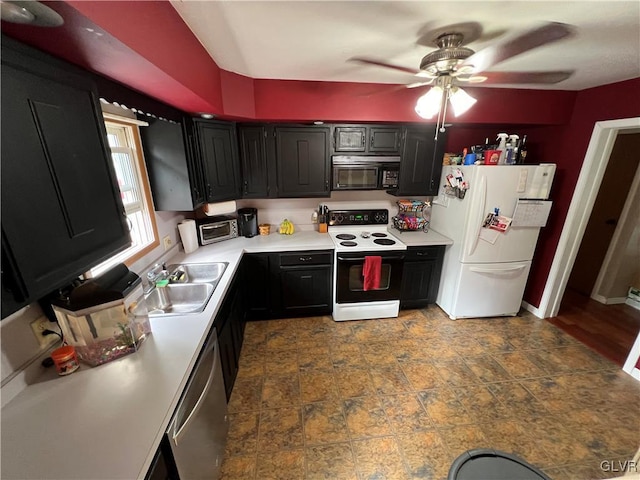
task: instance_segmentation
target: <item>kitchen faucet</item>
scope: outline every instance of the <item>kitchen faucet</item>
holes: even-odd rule
[[[146,275],[148,282],[147,290],[143,293],[148,294],[156,287],[156,283],[160,280],[165,280],[168,276],[168,272],[164,264],[156,264]]]

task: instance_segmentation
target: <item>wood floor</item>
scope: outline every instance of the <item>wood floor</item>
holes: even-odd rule
[[[568,288],[563,298],[558,316],[548,319],[548,321],[607,358],[622,366],[623,365],[640,330],[640,311],[625,304],[611,305],[604,305]]]

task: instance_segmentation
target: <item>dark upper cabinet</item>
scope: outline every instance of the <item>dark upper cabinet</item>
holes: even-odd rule
[[[421,308],[435,302],[438,292],[444,256],[445,246],[439,245],[438,246],[420,247],[410,247],[407,249],[403,271],[400,302],[401,308]]]
[[[333,153],[338,154],[374,154],[399,155],[401,150],[402,132],[402,126],[384,125],[335,125],[332,127],[333,135]]]
[[[150,125],[139,128],[156,211],[187,211],[196,209],[206,203],[239,198],[240,174],[234,123],[214,122],[197,119],[185,118],[182,124],[143,117]]]
[[[237,199],[240,195],[240,173],[235,128],[234,124],[196,119],[194,120],[197,144],[201,161],[204,167],[205,189],[206,202],[214,202]]]
[[[193,147],[193,135],[190,131],[190,124],[188,119],[182,124],[144,117],[150,125],[139,128],[155,207],[155,211],[189,211],[197,208],[205,203],[204,170],[202,165],[194,154]]]
[[[106,133],[94,85],[88,75],[67,64],[2,37],[2,180],[2,281],[13,288],[18,304],[34,300],[65,284],[80,274],[129,245],[130,238],[118,187],[106,140]],[[3,315],[10,313],[3,298]]]
[[[402,128],[399,126],[382,127],[384,126],[371,126],[369,129],[369,133],[368,152],[374,153],[399,154],[401,148]]]
[[[435,125],[425,127],[406,127],[404,135],[404,142],[401,158],[398,189],[388,192],[397,196],[408,196],[412,195],[425,196],[436,196],[438,192],[438,187],[442,166],[442,162],[446,140],[446,132],[440,132],[436,143],[435,136]]]
[[[243,198],[273,198],[278,196],[277,179],[275,169],[275,148],[273,127],[241,125],[238,129],[242,183],[241,192]]]
[[[366,132],[366,127],[348,126],[336,126],[334,129],[334,152],[341,153],[359,152],[362,153],[366,152],[367,147],[366,142],[367,137]]]
[[[330,193],[330,185],[329,128],[323,127],[279,127],[275,127],[276,143],[276,158],[279,192],[278,197],[328,197]]]

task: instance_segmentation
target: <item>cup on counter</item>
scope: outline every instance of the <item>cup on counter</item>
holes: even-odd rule
[[[322,215],[318,215],[318,232],[321,233],[327,233],[328,229],[327,219],[327,215],[321,214]]]
[[[469,153],[468,155],[467,153],[464,159],[464,165],[474,165],[477,159],[477,155],[474,153]]]

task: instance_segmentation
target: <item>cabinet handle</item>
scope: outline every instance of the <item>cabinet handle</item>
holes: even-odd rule
[[[299,260],[303,262],[310,261],[311,261],[313,257],[308,256],[306,257],[299,257]]]
[[[247,195],[248,193],[248,182],[246,179],[244,182],[244,195]]]
[[[362,136],[361,146],[363,146],[364,148],[365,144],[365,135]]]
[[[210,199],[213,195],[213,193],[212,188],[210,184],[207,185],[208,192],[208,196]]]
[[[328,180],[326,181],[325,182],[325,191],[328,191],[329,189],[329,184]]]
[[[370,147],[373,148],[374,146],[374,137],[373,135],[371,136]]]

